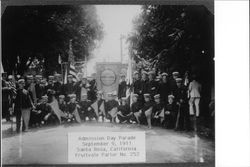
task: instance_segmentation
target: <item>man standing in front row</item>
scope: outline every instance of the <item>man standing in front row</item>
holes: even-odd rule
[[[195,131],[197,130],[196,124],[196,120],[199,118],[200,114],[200,109],[199,105],[201,96],[201,85],[197,80],[197,79],[196,75],[194,75],[192,76],[193,80],[189,85],[188,92],[188,96],[190,97],[189,104],[190,109],[189,110],[191,117],[191,119],[192,125]]]
[[[115,119],[117,115],[117,109],[119,105],[118,101],[116,99],[116,93],[108,93],[107,96],[108,94],[108,99],[105,105],[106,115],[108,120],[109,118],[110,122],[114,122],[116,121]]]
[[[133,102],[131,106],[131,111],[134,115],[134,117],[135,117],[138,124],[140,124],[141,117],[141,113],[140,110],[142,109],[143,105],[143,103],[139,101],[138,102],[139,95],[137,94],[133,94]]]
[[[139,74],[136,70],[136,72],[134,72],[134,77],[133,86],[132,84],[134,94],[137,94],[138,95],[137,99],[138,97],[138,101],[143,102],[143,96],[142,92],[143,94],[142,89],[142,80],[141,82]]]
[[[120,101],[121,102],[122,97],[126,97],[127,84],[126,83],[125,78],[125,74],[121,74],[121,81],[118,86],[118,98]]]
[[[130,123],[131,119],[133,118],[133,114],[130,110],[130,108],[128,104],[125,102],[127,101],[126,97],[122,97],[121,101],[121,105],[118,106],[118,111],[117,116],[120,122],[118,123],[123,123],[125,122]]]
[[[21,116],[23,120],[22,130],[24,131],[28,131],[29,122],[30,118],[30,111],[32,107],[35,108],[31,99],[30,94],[32,94],[28,91],[24,89],[25,83],[24,79],[21,79],[17,81],[19,86],[17,92],[16,98],[14,102],[13,106],[16,116],[16,131],[19,132],[20,132],[21,120]]]

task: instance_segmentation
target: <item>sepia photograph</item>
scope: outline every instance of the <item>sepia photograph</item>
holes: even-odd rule
[[[64,4],[2,5],[1,16],[1,71],[2,97],[1,101],[2,165],[33,165],[112,164],[168,164],[181,163],[208,164],[215,167],[215,101],[214,38],[214,18],[213,1],[205,3],[190,3],[181,1],[177,3],[105,4]]]

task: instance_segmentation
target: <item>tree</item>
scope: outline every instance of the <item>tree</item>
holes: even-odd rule
[[[130,43],[130,52],[133,56],[143,58],[150,61],[157,60],[155,59],[162,60],[155,64],[161,71],[169,71],[178,70],[183,73],[187,70],[200,71],[196,69],[204,59],[212,61],[214,56],[213,39],[213,16],[204,6],[183,6],[175,5],[171,6],[167,5],[144,5],[140,16],[134,20],[134,24],[135,30],[129,39]]]
[[[69,41],[72,39],[74,55],[76,60],[83,59],[88,56],[90,51],[95,47],[96,41],[101,40],[102,36],[102,25],[99,23],[94,6],[65,6],[62,5],[58,6],[11,6],[7,7],[2,17],[2,59],[5,70],[10,73],[14,70],[22,74],[27,70],[34,59],[38,60],[39,62],[43,62],[43,67],[46,69],[45,74],[50,74],[55,71],[60,71],[60,67],[58,64],[58,56],[61,55],[63,61],[67,61],[68,57]]]
[[[186,71],[188,71],[199,76],[199,79],[203,86],[203,93],[202,91],[203,98],[202,103],[204,113],[208,113],[208,105],[210,101],[211,90],[214,85],[214,16],[203,6],[158,5],[143,5],[141,15],[134,20],[135,31],[130,36],[128,40],[130,43],[130,53],[138,63],[139,62],[144,62],[145,67],[149,67],[151,63],[151,68],[155,68],[159,71],[165,71],[170,73],[176,70],[182,74]]]

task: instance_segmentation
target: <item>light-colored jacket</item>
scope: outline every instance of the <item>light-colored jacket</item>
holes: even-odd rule
[[[190,98],[195,97],[201,97],[201,84],[194,80],[189,84],[189,90],[188,88],[189,96]]]

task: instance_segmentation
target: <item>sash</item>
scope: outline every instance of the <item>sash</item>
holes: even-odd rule
[[[59,109],[59,105],[57,100],[55,99],[53,102],[49,103],[49,104],[57,117],[58,118],[60,123],[61,123],[61,117],[64,117],[66,115]]]
[[[108,112],[110,114],[112,118],[117,116],[117,111],[118,113],[117,107],[116,107],[112,109]]]
[[[94,110],[96,115],[99,117],[99,113],[98,110],[99,108],[100,112],[104,114],[105,116],[104,102],[104,100],[98,109],[98,101],[95,101],[91,106]]]
[[[160,113],[159,116],[159,117],[164,118],[164,114],[165,116],[164,112],[164,108],[163,108]]]

